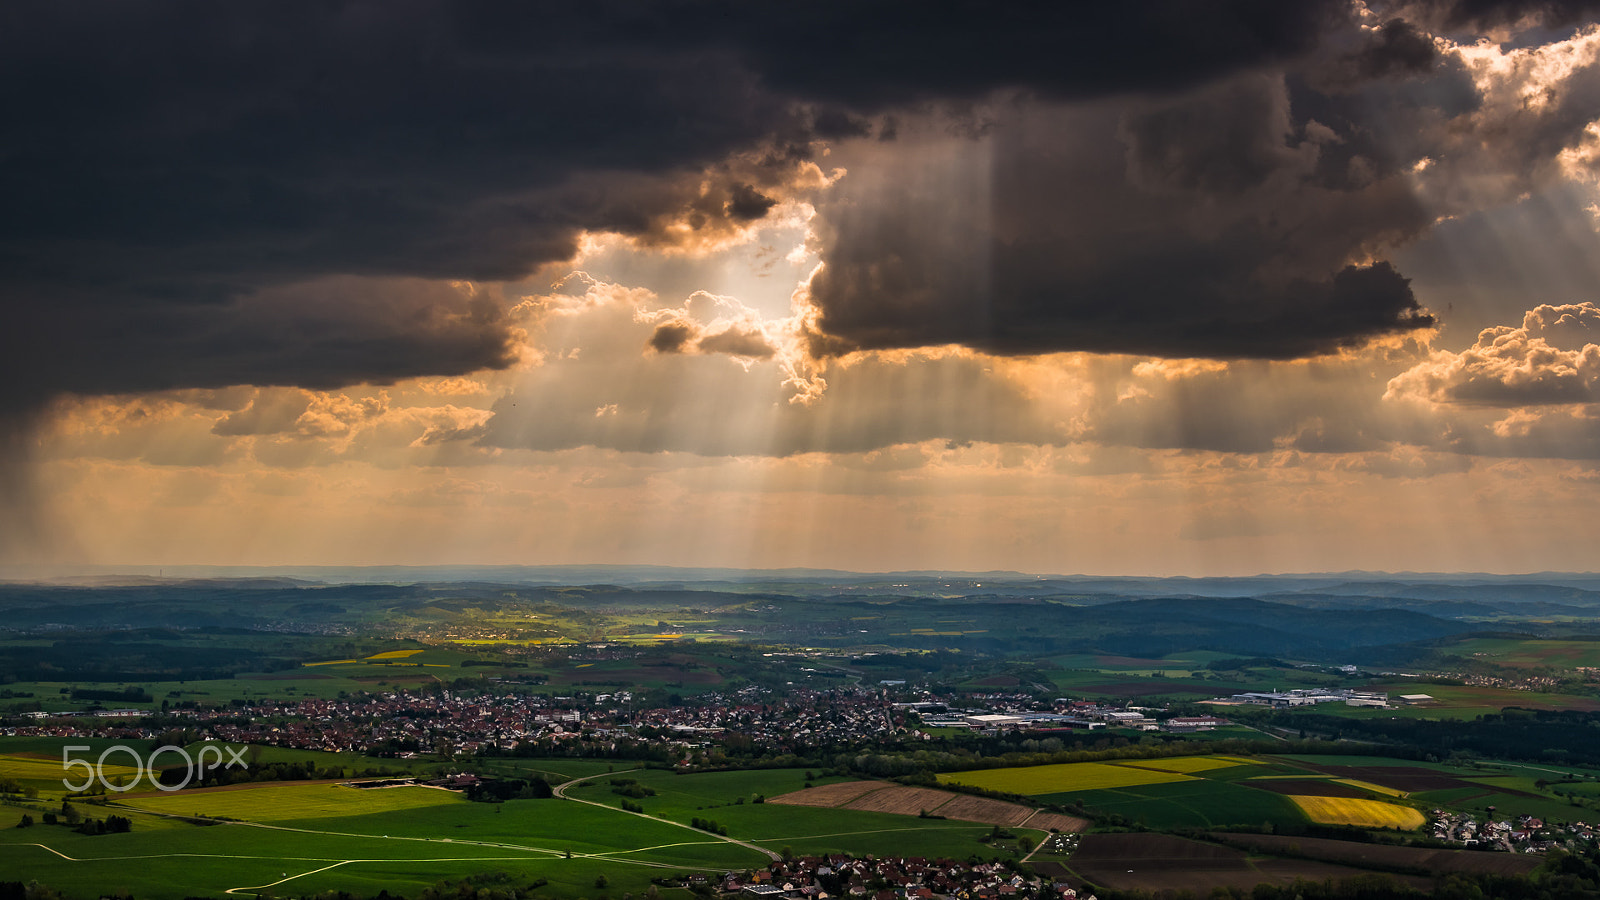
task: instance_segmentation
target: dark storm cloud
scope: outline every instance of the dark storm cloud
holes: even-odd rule
[[[978,99],[1001,87],[1061,98],[1171,90],[1304,53],[1345,7],[1336,1],[1112,4],[929,2],[762,4],[719,2],[536,4],[412,2],[102,2],[11,5],[0,33],[0,300],[9,321],[0,336],[0,414],[37,407],[52,394],[236,383],[325,385],[504,366],[510,329],[492,315],[409,331],[379,305],[318,312],[251,298],[293,296],[288,286],[340,276],[505,280],[572,253],[580,230],[609,230],[656,240],[662,220],[683,212],[695,228],[717,229],[764,216],[778,170],[806,154],[809,138],[867,133],[870,118],[899,103]],[[706,196],[695,191],[706,171],[723,180]]]
[[[1343,0],[1125,3],[833,2],[764,6],[725,0],[577,5],[431,2],[118,3],[106,1],[12,6],[0,25],[0,207],[0,415],[35,408],[54,394],[254,383],[320,387],[507,366],[517,335],[504,315],[439,291],[435,310],[411,286],[383,295],[403,279],[509,280],[573,253],[579,231],[613,231],[660,243],[668,220],[713,232],[765,217],[788,170],[811,153],[810,139],[897,135],[899,117],[1008,90],[1039,102],[1134,101],[1125,125],[1130,147],[1071,171],[1034,152],[996,176],[1004,234],[972,232],[978,243],[916,242],[923,226],[962,231],[936,208],[890,209],[869,223],[836,216],[823,280],[820,346],[906,346],[953,341],[999,352],[1093,349],[1219,356],[1299,356],[1426,323],[1393,269],[1341,264],[1373,231],[1416,232],[1418,212],[1373,162],[1375,187],[1359,160],[1338,162],[1348,190],[1312,199],[1290,247],[1269,204],[1228,198],[1282,191],[1284,175],[1363,139],[1358,126],[1321,145],[1304,118],[1280,124],[1283,102],[1253,74],[1313,58],[1330,34],[1359,78],[1398,78],[1431,65],[1421,36],[1400,22],[1360,33]],[[1218,194],[1231,219],[1197,224],[1193,212]],[[1087,180],[1144,190],[1123,214],[1118,193]],[[1126,241],[1084,213],[1106,212]],[[1179,107],[1148,100],[1186,92]],[[935,219],[901,227],[898,214]]]
[[[692,328],[688,324],[674,322],[660,325],[653,332],[648,342],[649,347],[659,353],[679,353],[684,351],[691,341],[693,334]]]
[[[1600,15],[1600,0],[1393,0],[1374,4],[1381,10],[1402,12],[1410,19],[1439,30],[1470,33],[1513,27],[1537,27],[1557,29],[1589,21]]]
[[[1406,278],[1385,261],[1356,266],[1346,261],[1373,245],[1418,235],[1432,223],[1404,177],[1368,178],[1332,188],[1316,175],[1323,148],[1344,139],[1322,124],[1294,119],[1282,79],[1252,73],[1163,102],[1103,108],[1036,108],[999,119],[986,146],[990,157],[951,165],[947,153],[929,152],[922,163],[898,158],[881,173],[857,166],[850,177],[870,181],[871,202],[822,204],[825,266],[812,280],[812,300],[821,312],[813,345],[821,352],[958,343],[1005,355],[1079,349],[1164,356],[1291,358],[1322,353],[1434,324],[1415,301]],[[980,184],[967,190],[946,172],[975,175]]]

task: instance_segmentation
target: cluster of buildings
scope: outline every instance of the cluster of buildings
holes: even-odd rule
[[[1433,698],[1425,694],[1403,695],[1391,699],[1387,693],[1350,689],[1330,689],[1315,688],[1267,692],[1242,692],[1226,698],[1217,698],[1202,702],[1214,705],[1259,705],[1280,708],[1288,708],[1328,703],[1342,703],[1348,706],[1361,707],[1390,708],[1393,702],[1408,704],[1432,702]]]
[[[1107,706],[1095,702],[1062,698],[1055,701],[1051,711],[1010,708],[999,711],[950,709],[942,704],[928,703],[896,704],[919,711],[924,726],[964,728],[989,733],[1005,731],[1052,732],[1088,731],[1111,728],[1187,733],[1211,730],[1231,723],[1225,718],[1213,716],[1157,718],[1165,709],[1133,706]]]
[[[731,735],[742,735],[751,745],[784,752],[856,741],[879,741],[911,736],[914,732],[906,714],[875,693],[843,690],[793,692],[780,699],[754,688],[717,697],[705,706],[632,709],[629,691],[566,698],[527,694],[463,695],[449,691],[425,692],[392,691],[339,698],[273,701],[216,709],[167,710],[160,726],[143,726],[132,720],[149,713],[109,718],[122,720],[88,725],[84,713],[41,714],[25,725],[0,729],[2,734],[154,738],[157,731],[172,729],[174,719],[206,739],[324,751],[410,756],[420,753],[468,754],[486,750],[510,752],[530,743],[546,750],[574,740],[596,743],[611,751],[628,742],[665,746],[686,756]]]
[[[718,885],[723,893],[747,900],[948,900],[1080,900],[1079,894],[1070,884],[1036,877],[1026,878],[1002,864],[919,857],[886,857],[859,859],[839,854],[824,857],[810,856],[774,862],[766,869],[726,874]],[[1081,900],[1096,900],[1092,894],[1085,894]]]
[[[1476,848],[1511,852],[1540,853],[1551,850],[1566,841],[1579,840],[1592,844],[1596,838],[1595,828],[1581,821],[1558,827],[1549,826],[1541,819],[1528,814],[1498,821],[1491,819],[1481,823],[1469,814],[1433,809],[1433,838]]]

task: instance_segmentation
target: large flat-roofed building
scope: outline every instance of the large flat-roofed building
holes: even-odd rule
[[[1025,721],[1021,716],[993,714],[965,716],[965,721],[974,728],[999,728],[1016,726]]]
[[[1163,730],[1170,732],[1183,733],[1212,730],[1219,726],[1230,724],[1228,720],[1213,716],[1201,716],[1199,717],[1173,717],[1162,723]]]

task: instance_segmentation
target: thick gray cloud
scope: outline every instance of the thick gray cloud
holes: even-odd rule
[[[866,133],[870,116],[897,104],[972,100],[1009,86],[1067,98],[1171,89],[1306,52],[1329,22],[1348,16],[1341,3],[1238,0],[1204,10],[1171,0],[1132,7],[1021,3],[999,10],[978,2],[766,5],[717,0],[575,4],[363,0],[212,3],[159,0],[134,4],[89,1],[8,8],[0,36],[0,224],[0,414],[36,407],[52,394],[227,383],[342,384],[504,365],[505,330],[488,317],[442,334],[430,325],[403,335],[383,310],[366,337],[348,313],[266,308],[260,296],[291,297],[289,286],[336,277],[507,280],[573,254],[580,231],[614,231],[659,243],[670,221],[711,233],[764,217],[774,202],[773,186],[811,152],[809,140]],[[353,326],[335,341],[316,336],[328,318]]]
[[[881,153],[852,168],[852,197],[821,205],[825,268],[812,281],[812,300],[821,312],[815,344],[822,353],[957,342],[1002,355],[1078,349],[1170,356],[1294,358],[1362,343],[1375,336],[1427,327],[1434,321],[1415,301],[1405,277],[1384,261],[1354,266],[1350,258],[1423,231],[1431,221],[1404,174],[1330,186],[1317,176],[1323,148],[1343,139],[1321,123],[1295,119],[1282,77],[1251,73],[1165,101],[1093,106],[1028,106],[999,113],[981,147],[955,159],[934,136],[922,156]]]

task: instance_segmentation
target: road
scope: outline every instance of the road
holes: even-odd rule
[[[707,835],[764,854],[774,861],[782,860],[781,855],[767,848],[748,842],[694,828],[692,826],[643,813],[621,810],[616,807],[567,795],[566,790],[579,784],[599,777],[610,777],[638,770],[631,769],[621,772],[598,774],[573,779],[553,787],[553,793],[558,798],[598,807],[616,812],[621,812],[688,830],[698,835]]]

